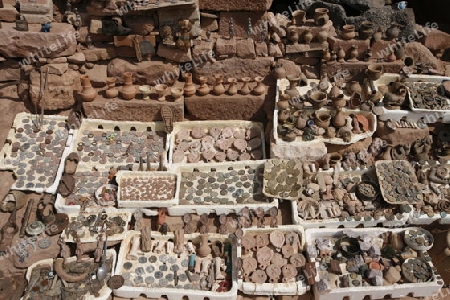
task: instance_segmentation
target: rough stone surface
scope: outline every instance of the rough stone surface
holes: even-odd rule
[[[48,69],[49,74],[62,75],[68,70],[68,63],[55,63],[51,64],[47,64],[46,66]]]
[[[1,68],[0,71],[0,82],[13,81],[19,80],[20,78],[20,69],[16,68]]]
[[[251,39],[238,39],[236,42],[236,52],[238,57],[243,58],[250,59],[254,59],[256,56],[255,48],[253,39],[249,38]]]
[[[381,137],[394,147],[400,144],[408,144],[410,145],[418,139],[423,139],[428,138],[429,134],[428,128],[422,129],[398,128],[397,130],[393,131],[387,128],[383,122],[379,122],[376,135]]]
[[[246,96],[238,94],[233,96],[231,96],[224,94],[220,96],[213,95],[203,96],[196,96],[185,98],[185,104],[188,115],[200,120],[241,120],[264,121],[264,113],[263,106],[265,99],[265,95],[257,96],[251,94]],[[255,85],[253,84],[251,88]],[[239,84],[238,91],[240,86]]]
[[[102,87],[106,85],[107,71],[107,65],[103,65],[95,64],[93,68],[91,69],[87,69],[85,74],[89,76],[91,81],[91,84],[95,87]]]
[[[338,51],[340,46],[341,47],[342,47],[346,54],[345,60],[346,59],[350,58],[351,47],[354,45],[359,48],[358,49],[358,56],[357,58],[361,60],[364,59],[364,53],[370,46],[370,41],[369,39],[365,40],[357,39],[348,40],[344,40],[338,37],[332,37],[328,39],[330,47],[331,50]],[[374,52],[374,49],[371,50]]]
[[[331,77],[336,75],[340,73],[342,77],[345,75],[346,80],[363,80],[367,66],[373,62],[358,61],[354,63],[350,62],[327,64],[322,65],[321,71],[322,75],[325,72]],[[402,61],[398,60],[394,62],[385,62],[381,63],[383,66],[385,73],[399,73],[404,65]]]
[[[405,55],[408,56],[412,57],[416,63],[419,62],[426,64],[430,64],[434,69],[438,69],[440,65],[438,59],[434,57],[430,50],[420,43],[418,42],[413,42],[405,45]]]
[[[74,54],[66,58],[69,63],[78,64],[84,64],[86,60],[85,54],[81,52],[78,52]]]
[[[0,21],[7,22],[15,22],[16,18],[17,11],[14,7],[6,6],[2,8],[0,8]]]
[[[439,30],[433,30],[426,35],[425,40],[425,44],[424,44],[428,49],[433,50],[444,50],[450,48],[450,34],[443,32]]]
[[[161,43],[160,43],[157,50],[157,55],[160,57],[176,62],[187,62],[192,60],[191,50],[185,51],[181,49],[175,47],[167,46]]]
[[[54,64],[61,63],[66,63],[68,61],[67,58],[68,57],[59,57],[55,58],[52,58],[47,60],[47,61],[49,64],[56,63]]]
[[[178,8],[166,9],[159,9],[158,11],[159,29],[166,25],[171,26],[175,32],[179,32],[178,20],[190,20],[192,24],[192,28],[191,33],[193,37],[199,36],[201,34],[200,17],[200,13],[198,8],[193,8],[187,7],[182,9]]]
[[[278,44],[269,43],[269,56],[277,58],[282,57],[283,57],[283,53]]]
[[[23,32],[8,28],[3,23],[3,28],[0,32],[0,55],[7,57],[23,57],[27,58],[32,56],[35,57],[55,57],[72,55],[75,52],[77,43],[75,36],[75,32],[72,26],[68,24],[57,24],[61,31],[48,33],[38,32]]]
[[[264,11],[268,10],[272,4],[273,0],[232,0],[228,1],[206,0],[199,0],[199,5],[201,10],[226,11]]]
[[[270,157],[276,157],[282,159],[296,159],[313,160],[317,160],[323,157],[327,153],[327,149],[324,143],[320,141],[313,141],[306,143],[283,143],[277,144],[273,142],[270,143]]]
[[[216,42],[215,47],[216,51],[216,55],[219,57],[231,57],[235,55],[237,50],[236,39],[228,39],[219,37]]]
[[[117,77],[118,83],[123,82],[123,72],[133,72],[133,82],[140,85],[149,84],[165,83],[169,85],[176,81],[179,77],[180,72],[180,68],[176,65],[168,63],[164,63],[161,61],[153,61],[131,62],[118,58],[117,58],[108,63],[107,73],[109,77]]]
[[[266,43],[264,42],[255,42],[255,50],[256,56],[261,57],[267,57],[268,55],[268,48]]]
[[[44,109],[49,110],[56,110],[67,109],[73,106],[76,103],[73,91],[78,89],[80,84],[79,73],[69,68],[63,75],[49,74],[48,76],[47,85],[47,89],[45,92],[45,98]],[[39,72],[33,70],[30,75],[29,96],[32,104],[39,103],[40,85],[41,77]],[[37,106],[41,107],[42,103]]]
[[[194,66],[193,70],[194,76],[198,83],[198,79],[200,76],[204,76],[208,78],[208,84],[212,85],[215,81],[214,79],[214,75],[219,73],[224,74],[228,77],[242,78],[247,76],[253,78],[257,76],[261,76],[264,77],[270,73],[270,67],[273,62],[273,58],[268,57],[266,58],[257,58],[254,60],[250,60],[238,58],[233,58],[217,61],[214,63],[209,62],[205,64],[199,65]]]
[[[42,1],[30,2],[21,2],[20,12],[28,22],[30,24],[43,24],[47,22],[52,22],[53,18],[53,0],[40,0]]]
[[[193,60],[198,61],[201,59],[204,60],[212,54],[213,46],[214,48],[214,44],[213,42],[201,41],[201,42],[195,45],[192,49],[192,54]]]
[[[215,15],[203,13],[200,13],[201,15],[200,23],[201,27],[202,30],[206,32],[207,31],[214,32],[212,31],[216,31],[219,29],[218,20],[217,22],[218,17]]]
[[[287,76],[291,75],[293,76],[297,75],[301,72],[301,68],[293,62],[291,60],[283,59],[279,59],[277,62],[277,64],[282,65],[282,67],[286,70],[286,74]]]
[[[102,97],[98,97],[94,102],[83,102],[83,107],[87,116],[91,116],[94,118],[98,118],[117,121],[133,121],[144,122],[163,121],[160,112],[161,107],[166,106],[170,107],[174,114],[174,121],[183,121],[184,107],[182,102],[160,102],[155,99],[152,99],[148,101],[144,101],[141,99],[136,99],[125,101],[121,99],[106,99]],[[113,107],[117,107],[117,109],[112,109]],[[110,110],[106,110],[109,106]]]
[[[131,29],[131,34],[135,34],[144,36],[148,35],[154,30],[155,26],[155,22],[153,18],[146,16],[125,16],[124,19],[125,24],[126,23],[127,27]]]
[[[114,46],[108,46],[104,48],[87,49],[83,50],[83,52],[85,56],[86,61],[91,62],[95,62],[101,60],[109,60],[115,58],[117,55],[116,51]]]
[[[232,11],[234,12],[220,12],[219,29],[219,34],[222,36],[229,36],[229,30],[230,18],[233,18],[234,36],[237,37],[247,38],[248,23],[248,19],[251,18],[252,32],[252,38],[257,41],[261,41],[261,32],[263,31],[267,34],[266,17],[266,12],[244,12],[242,11],[238,12]]]

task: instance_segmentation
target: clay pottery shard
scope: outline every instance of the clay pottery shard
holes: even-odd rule
[[[317,126],[322,128],[326,128],[329,127],[331,120],[331,115],[327,112],[315,112],[314,115],[314,121]]]
[[[251,160],[251,157],[249,153],[245,152],[243,153],[241,153],[239,157],[239,159],[240,161]]]
[[[365,131],[365,132],[370,130],[370,126],[368,118],[363,115],[359,114],[355,115],[355,116],[359,123],[362,127],[363,131]]]
[[[233,128],[233,136],[237,139],[245,139],[245,130],[244,128],[240,128],[236,127],[237,128]]]
[[[256,240],[252,235],[246,234],[246,235],[242,237],[241,242],[242,247],[247,251],[249,251],[253,250],[256,246]]]
[[[191,163],[196,163],[200,161],[200,153],[196,152],[194,153],[192,153],[188,154],[187,159],[188,162]]]
[[[250,140],[249,140],[247,144],[248,144],[248,145],[247,149],[249,150],[253,150],[258,148],[261,147],[262,143],[262,142],[261,138],[254,138]]]
[[[271,281],[278,282],[278,280],[281,274],[281,270],[280,266],[284,265],[282,264],[277,264],[273,263],[267,267],[265,271],[267,275],[270,279]]]
[[[204,159],[208,162],[212,160],[215,156],[215,151],[211,149],[207,150],[206,150],[202,152],[202,155]]]
[[[182,129],[176,134],[176,138],[175,142],[178,143],[179,143],[185,140],[188,140],[190,136],[190,130],[188,129]]]
[[[247,146],[247,142],[243,139],[236,139],[233,144],[233,146],[241,152],[244,152],[245,151]]]
[[[270,242],[269,239],[269,234],[262,233],[258,233],[255,238],[256,242],[256,247],[259,248],[266,246],[268,246]]]
[[[248,140],[252,139],[256,137],[260,137],[261,135],[261,130],[260,128],[255,126],[250,128],[246,131],[245,138]]]
[[[259,160],[263,158],[263,154],[262,150],[258,149],[254,150],[250,153],[250,154],[253,160]]]
[[[226,153],[222,152],[216,152],[215,157],[216,161],[221,162],[225,161],[226,159]]]
[[[268,265],[269,265],[272,258],[274,254],[273,250],[266,246],[262,247],[257,250],[257,260],[260,265],[260,268],[264,268]]]
[[[239,154],[236,150],[232,149],[228,149],[227,152],[227,158],[232,161],[234,161],[238,159],[239,155]]]
[[[194,127],[191,132],[191,136],[195,139],[200,139],[206,135],[205,129],[201,127]]]
[[[220,138],[224,139],[228,139],[232,137],[233,137],[233,129],[229,127],[225,127],[222,131],[220,135]]]
[[[277,230],[275,230],[270,233],[270,241],[272,245],[278,249],[282,249],[281,248],[284,244],[285,240],[285,236],[284,235],[281,231]]]
[[[284,245],[282,248],[282,253],[285,258],[290,258],[291,256],[294,252],[294,247],[289,245]]]
[[[219,138],[221,131],[221,129],[217,127],[211,127],[209,130],[209,134],[215,139]]]
[[[215,146],[218,148],[223,151],[226,151],[229,147],[228,141],[225,139],[218,139],[217,141],[216,139]]]
[[[212,136],[206,135],[201,139],[202,151],[205,151],[210,149],[214,147],[214,140]]]
[[[255,258],[251,257],[244,257],[242,263],[242,268],[245,274],[248,275],[255,270],[256,270],[257,266],[257,262]]]
[[[184,151],[188,151],[190,146],[190,142],[183,142],[179,143],[176,147],[176,149],[179,149],[184,152]]]

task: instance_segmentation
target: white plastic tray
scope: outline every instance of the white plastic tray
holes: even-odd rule
[[[112,290],[105,284],[99,292],[99,296],[95,298],[95,296],[90,294],[85,296],[83,299],[88,300],[106,300],[111,296]],[[28,267],[26,274],[26,278],[28,282],[29,282],[33,269],[39,265],[49,265],[54,272],[53,267],[54,259],[46,259],[37,262]],[[109,270],[111,277],[114,271],[114,267],[116,263],[116,251],[112,249],[106,249],[106,258],[113,258],[112,264],[113,268],[112,270]],[[74,256],[67,259],[68,262],[76,261],[74,260],[78,259]],[[88,259],[83,259],[83,262],[87,260]],[[89,261],[93,261],[92,257]],[[27,300],[22,297],[21,299]],[[63,283],[64,285],[64,280]]]
[[[239,212],[243,207],[247,207],[250,209],[263,208],[265,212],[268,212],[271,207],[278,207],[278,200],[274,198],[268,198],[263,195],[263,181],[262,176],[260,181],[253,180],[253,185],[256,181],[259,186],[258,192],[254,193],[249,190],[250,195],[260,194],[269,202],[258,201],[237,203],[235,198],[229,192],[228,196],[229,200],[235,202],[232,204],[223,204],[211,202],[207,204],[180,204],[168,208],[169,215],[180,216],[184,215],[186,213],[195,213],[199,215],[205,213],[215,213],[218,215],[224,213],[226,214]],[[265,161],[260,160],[258,161],[234,162],[224,163],[198,164],[200,165],[191,164],[180,166],[171,170],[181,174],[181,183],[179,197],[181,203],[183,195],[181,191],[183,183],[182,172],[191,172],[196,169],[202,172],[210,172],[213,170],[220,172],[228,173],[233,171],[246,170],[246,167],[257,168],[264,168]],[[194,190],[197,187],[193,186]]]
[[[231,289],[227,292],[220,292],[222,293],[200,290],[191,290],[175,288],[161,287],[144,287],[127,286],[125,285],[118,289],[114,290],[113,289],[114,295],[125,298],[137,298],[142,295],[144,295],[149,298],[158,298],[164,295],[170,300],[182,300],[186,296],[194,300],[204,300],[205,298],[213,300],[233,300],[237,299],[237,272],[236,268],[232,268],[232,284]],[[135,236],[140,236],[140,232],[134,231],[129,231],[120,247],[117,264],[114,275],[123,275],[123,264],[127,261],[126,257],[130,250],[131,244],[131,239]],[[236,251],[236,240],[223,235],[215,234],[209,234],[209,241],[219,240],[232,242],[232,264],[236,261],[237,256]],[[174,240],[173,232],[166,235],[162,235],[158,232],[152,232],[152,238],[154,244],[157,241],[168,241],[169,239]],[[185,234],[184,239],[185,243],[190,240],[195,244],[199,242],[199,234]],[[144,256],[147,254],[139,250],[138,253]]]
[[[189,130],[193,128],[197,128],[199,127],[205,129],[205,133],[211,128],[216,127],[222,129],[227,127],[245,130],[250,128],[255,127],[259,128],[261,133],[259,137],[261,139],[262,143],[261,147],[256,149],[261,150],[263,155],[262,159],[266,159],[265,146],[265,142],[264,129],[262,124],[257,122],[246,121],[238,120],[218,120],[216,121],[197,121],[179,122],[175,122],[173,131],[171,132],[169,156],[169,165],[172,166],[188,164],[186,156],[187,158],[188,151],[185,152],[185,157],[181,163],[173,163],[173,153],[176,146],[177,135],[181,130],[185,129]],[[193,141],[200,141],[200,140],[189,137]],[[229,162],[228,158],[223,162]],[[214,146],[214,151],[218,151],[217,150]],[[218,161],[213,160],[212,163],[216,162]],[[203,163],[201,159],[199,163]]]
[[[117,198],[119,208],[131,208],[154,207],[167,207],[175,205],[178,203],[178,199],[180,184],[180,177],[178,174],[170,172],[149,172],[127,171],[119,171],[116,176],[116,179],[119,185]],[[141,200],[123,200],[121,197],[124,188],[121,182],[125,179],[140,178],[149,181],[159,177],[170,177],[174,178],[175,182],[175,188],[173,196],[171,199],[163,200],[162,199],[158,200],[151,199]]]
[[[339,288],[333,289],[328,293],[320,294],[315,284],[313,288],[315,300],[334,300],[339,299],[362,300],[367,296],[371,299],[382,299],[388,296],[388,299],[406,297],[404,296],[421,297],[428,297],[439,292],[444,283],[436,269],[433,273],[432,281],[422,283],[411,283],[395,284],[387,286],[373,286],[355,287]],[[337,238],[346,232],[350,232],[359,234],[363,234],[367,236],[377,236],[383,233],[400,233],[406,231],[403,229],[364,228],[364,229],[305,229],[306,245],[315,245],[316,238]],[[419,257],[430,257],[426,251],[419,252]],[[433,265],[430,259],[429,265],[432,269]],[[417,228],[408,228],[411,229],[419,229]]]
[[[253,295],[302,295],[306,293],[310,288],[305,281],[299,281],[287,283],[268,283],[258,284],[250,282],[244,282],[243,279],[238,279],[238,289],[246,294]],[[303,249],[305,245],[304,230],[302,226],[295,226],[289,225],[287,226],[280,226],[277,228],[251,228],[243,229],[244,235],[248,234],[269,233],[275,230],[277,230],[285,233],[290,232],[296,232],[300,237],[300,242]],[[247,256],[242,254],[242,247],[238,245],[237,250],[237,256],[242,257]]]

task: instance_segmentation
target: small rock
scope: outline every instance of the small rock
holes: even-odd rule
[[[86,62],[85,65],[86,68],[89,69],[93,69],[94,68],[94,64],[91,62]]]
[[[79,71],[81,74],[85,74],[86,72],[86,68],[84,65],[80,67]]]
[[[78,64],[82,64],[86,61],[85,54],[81,52],[78,52],[74,54],[66,58],[69,63]]]

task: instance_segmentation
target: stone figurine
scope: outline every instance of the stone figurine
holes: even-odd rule
[[[181,20],[177,23],[180,29],[180,31],[176,33],[177,38],[176,45],[177,47],[186,51],[190,49],[191,45],[191,41],[192,35],[191,31],[192,29],[192,24],[190,20]]]

